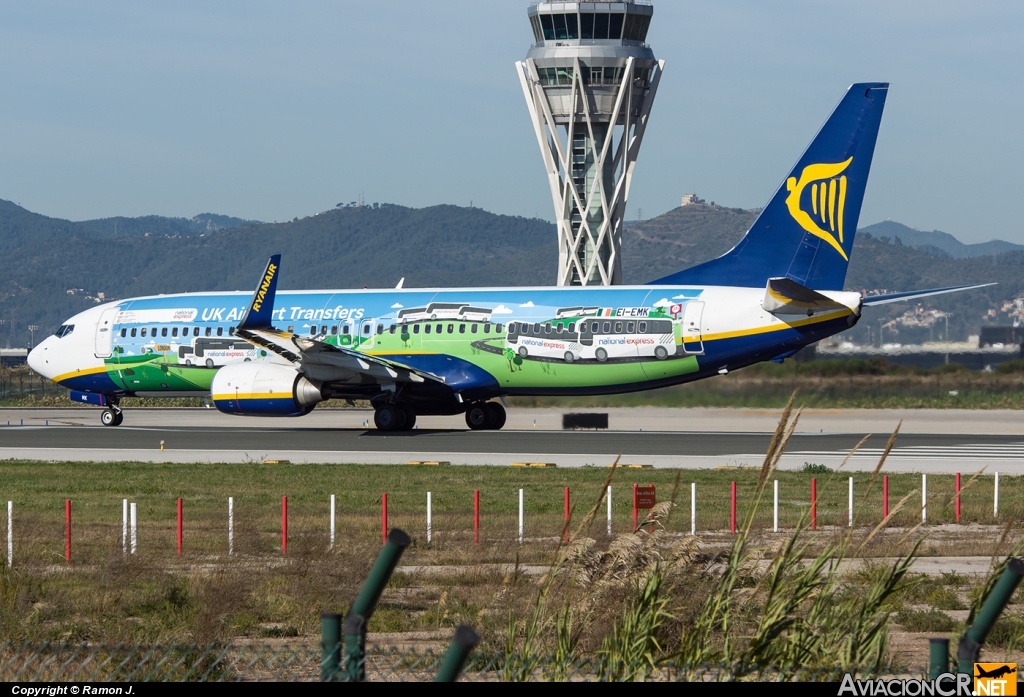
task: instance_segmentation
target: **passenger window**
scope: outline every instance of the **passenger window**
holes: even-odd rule
[[[156,327],[153,327],[151,331],[151,336],[155,338],[158,334],[158,331]]]
[[[623,323],[621,322],[616,322],[615,325],[615,333],[619,334],[623,332]]]
[[[459,327],[459,333],[462,334],[466,333],[466,325],[464,324],[460,324]]]
[[[454,325],[452,324],[448,324],[447,331],[448,335],[454,333]]]
[[[413,333],[415,334],[419,334],[420,330],[420,325],[414,323],[413,328]],[[427,326],[429,329],[429,325],[424,325]]]
[[[496,333],[501,333],[502,329],[502,324],[500,323],[499,322],[496,326],[496,330],[495,328]]]
[[[437,324],[436,327],[436,333],[441,334],[443,331],[443,325],[441,324]]]
[[[471,333],[476,334],[474,333],[478,333],[478,326],[477,324],[473,324],[472,326],[471,324]]]
[[[178,329],[179,328],[175,327],[173,328],[172,329],[172,337],[177,337],[178,333]]]
[[[397,325],[395,324],[391,324],[389,330],[390,334],[395,334],[396,332]]]
[[[147,336],[147,328],[143,327],[141,330],[141,337],[143,337],[143,338]]]
[[[234,336],[236,331],[236,327],[233,326],[228,328],[228,333],[230,336]]]
[[[636,332],[635,331],[635,322],[628,322],[626,326],[626,332],[631,334]]]
[[[590,329],[591,333],[597,333],[599,330],[599,323],[597,322],[593,322]]]
[[[377,334],[380,335],[384,333],[384,328],[383,324],[378,324],[377,327]]]
[[[122,328],[120,332],[120,336],[123,338],[125,338],[127,334],[127,328]]]
[[[538,322],[533,325],[532,331],[535,335],[539,335],[541,330],[541,326]]]
[[[432,325],[427,324],[424,329],[425,333],[429,334],[430,332],[431,334]]]
[[[611,332],[611,323],[607,321],[602,324],[603,333],[607,334]]]
[[[568,331],[570,332],[574,332],[575,330],[575,322],[571,322],[568,326]]]
[[[552,330],[552,327],[550,323],[546,323],[544,329],[544,330],[546,334],[550,334]]]
[[[136,337],[136,328],[132,328],[130,334],[132,338]]]
[[[315,336],[317,333],[317,327],[318,326],[315,325],[311,326],[309,332],[310,336]]]
[[[163,337],[167,337],[168,333],[168,331],[167,327],[163,327],[161,330],[161,336]]]
[[[646,333],[647,331],[647,323],[645,322],[640,322],[639,325],[639,332],[642,333]]]
[[[490,323],[485,323],[484,326],[484,332],[485,334],[489,334],[491,329],[491,327]]]
[[[223,336],[223,327],[218,326],[216,329],[216,334],[218,337]]]
[[[212,328],[208,326],[208,327],[205,328],[205,335],[206,337],[210,337],[212,333]]]
[[[363,327],[363,334],[367,336],[371,334],[372,329],[372,325],[366,323]]]

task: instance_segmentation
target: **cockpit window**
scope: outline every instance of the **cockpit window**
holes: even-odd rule
[[[76,325],[63,325],[54,333],[58,338],[62,338],[72,333]]]

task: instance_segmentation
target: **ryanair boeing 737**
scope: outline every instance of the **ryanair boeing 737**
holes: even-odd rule
[[[101,423],[114,427],[122,423],[121,398],[208,396],[221,412],[244,416],[302,416],[327,399],[368,399],[375,408],[375,425],[383,431],[412,429],[418,415],[465,414],[470,429],[500,429],[505,422],[504,397],[514,395],[587,395],[637,391],[704,379],[763,361],[781,361],[807,345],[855,326],[864,307],[976,287],[968,286],[864,297],[843,288],[888,86],[885,82],[852,85],[765,209],[738,245],[721,257],[642,286],[276,291],[282,268],[280,255],[272,256],[253,295],[217,292],[134,298],[100,305],[74,316],[29,354],[30,368],[70,390],[71,400],[103,407]]]

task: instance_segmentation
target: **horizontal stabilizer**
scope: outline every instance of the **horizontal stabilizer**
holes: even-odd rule
[[[849,308],[845,305],[816,291],[806,287],[788,278],[772,278],[767,281],[765,296],[762,305],[765,310],[776,315],[809,315],[819,312]]]
[[[976,284],[925,290],[867,296],[863,299],[863,306],[873,306],[909,300],[924,297],[981,288],[996,285],[996,283],[986,283],[982,284]]]

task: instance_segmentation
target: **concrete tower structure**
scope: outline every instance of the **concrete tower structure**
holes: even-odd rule
[[[558,225],[559,259],[557,285],[612,285],[621,283],[621,233],[633,171],[665,62],[656,59],[646,40],[654,6],[640,2],[543,2],[529,6],[528,15],[535,40],[525,59],[516,65],[549,180]]]

